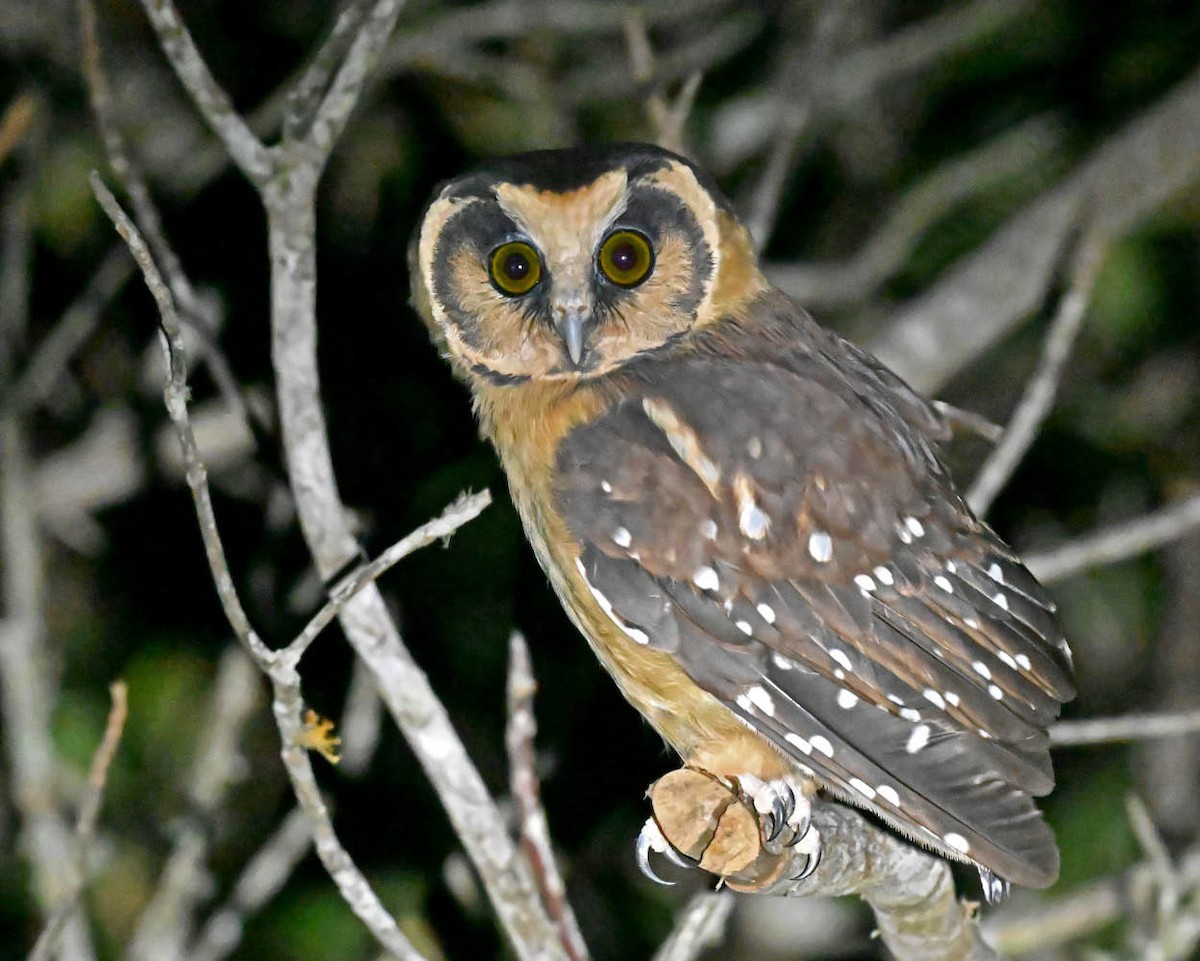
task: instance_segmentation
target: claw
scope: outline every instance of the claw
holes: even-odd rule
[[[801,852],[806,854],[807,858],[805,867],[801,873],[791,880],[798,882],[806,879],[814,873],[822,859],[823,847],[821,843],[820,833],[815,829],[809,829],[797,840],[793,842],[793,846],[797,847]]]
[[[669,858],[673,863],[688,866],[676,852],[663,835],[656,821],[652,817],[647,819],[638,835],[636,843],[636,858],[639,869],[648,879],[665,886],[673,886],[675,882],[664,879],[655,873],[650,863],[649,855],[652,850]]]
[[[1003,900],[1008,894],[1011,886],[1007,880],[994,874],[990,869],[976,864],[986,900],[988,904],[996,904]]]

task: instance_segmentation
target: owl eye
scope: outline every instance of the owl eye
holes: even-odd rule
[[[503,244],[493,251],[489,259],[490,278],[494,286],[503,293],[510,296],[519,296],[528,293],[541,279],[541,263],[537,252],[527,243],[517,241]]]
[[[648,239],[638,232],[628,230],[619,230],[608,236],[601,245],[598,261],[601,272],[610,282],[623,287],[633,287],[643,282],[651,274],[654,264],[653,252]]]

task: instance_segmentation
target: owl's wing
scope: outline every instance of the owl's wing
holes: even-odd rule
[[[616,408],[567,436],[558,453],[555,499],[581,549],[580,569],[601,606],[632,640],[668,652],[689,676],[836,794],[875,813],[909,836],[951,856],[972,860],[1021,885],[1045,886],[1057,875],[1058,857],[1052,836],[1031,799],[1053,787],[1045,730],[1073,694],[1068,651],[1045,594],[1008,548],[968,512],[920,431],[876,394],[869,408],[851,387],[830,380],[827,359],[799,357],[778,363],[698,357],[658,364]]]

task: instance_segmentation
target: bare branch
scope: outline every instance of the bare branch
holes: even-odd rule
[[[397,18],[404,4],[402,0],[376,0],[338,68],[328,91],[318,107],[303,140],[288,142],[290,155],[297,146],[306,153],[306,161],[314,172],[321,169],[343,131],[360,97],[365,84],[373,72],[394,30]]]
[[[169,414],[177,429],[187,468],[187,475],[212,574],[228,620],[255,661],[270,677],[274,692],[274,713],[283,744],[281,755],[295,794],[308,818],[317,852],[345,900],[385,949],[403,961],[421,961],[422,957],[399,929],[336,836],[326,805],[321,797],[307,750],[301,747],[304,729],[299,677],[294,660],[271,652],[255,634],[237,596],[216,526],[206,476],[189,422],[180,330],[173,300],[139,232],[95,173],[91,181],[97,198],[130,248],[159,307],[170,374],[163,393]],[[171,956],[156,952],[146,957],[162,958]]]
[[[61,810],[55,775],[55,751],[51,731],[51,712],[56,697],[45,625],[44,560],[25,428],[16,410],[0,408],[0,611],[0,715],[14,804],[20,816],[23,853],[30,866],[34,899],[43,918],[49,920],[61,906],[70,901],[79,881],[72,836]],[[32,166],[23,155],[21,168],[6,194],[3,212],[3,244],[0,259],[0,383],[8,379],[13,361],[8,349],[24,341],[28,320],[28,285],[32,230]],[[90,961],[95,956],[88,930],[76,910],[66,922],[58,953],[64,961]]]
[[[1032,168],[1056,149],[1063,139],[1060,130],[1045,118],[1033,118],[966,154],[946,162],[902,194],[878,229],[852,258],[841,262],[822,261],[800,264],[769,264],[766,271],[771,280],[808,308],[839,305],[868,298],[903,265],[918,240],[933,223],[966,199],[995,184]]]
[[[368,667],[361,659],[355,658],[340,725],[342,733],[342,750],[339,768],[345,775],[352,776],[364,773],[368,768],[374,756],[380,740],[383,710],[382,702]]]
[[[1056,747],[1069,747],[1109,743],[1132,742],[1200,733],[1200,709],[1175,713],[1155,713],[1122,715],[1117,717],[1058,722],[1049,729],[1051,744]]]
[[[695,70],[685,80],[673,102],[669,102],[665,92],[652,88],[645,101],[646,108],[654,133],[654,142],[666,149],[681,154],[686,154],[683,136],[685,126],[701,82],[702,74]],[[630,61],[631,75],[640,88],[651,85],[655,76],[656,64],[643,9],[638,8],[629,12],[624,21],[626,45]]]
[[[371,583],[409,554],[436,541],[447,539],[459,528],[479,515],[491,502],[490,492],[486,490],[475,494],[464,494],[446,508],[442,515],[426,523],[387,549],[374,560],[360,566],[340,580],[329,592],[329,600],[285,650],[284,657],[297,664],[309,646],[323,630],[367,584]]]
[[[734,905],[734,899],[729,893],[704,891],[694,895],[681,913],[671,934],[654,956],[654,961],[695,961],[703,951],[720,943],[725,938],[725,930]]]
[[[190,810],[174,834],[171,850],[147,905],[126,950],[127,961],[183,961],[198,909],[208,896],[213,882],[206,865],[212,845],[210,826],[211,816],[223,806],[232,786],[245,775],[244,762],[237,746],[248,719],[262,704],[257,670],[239,647],[230,646],[221,659],[202,728],[202,741],[190,766],[185,792]]]
[[[1200,527],[1200,495],[1194,495],[1144,517],[1121,523],[1046,551],[1029,553],[1024,556],[1025,565],[1041,581],[1048,584],[1063,580],[1094,567],[1114,563],[1146,552],[1186,536]]]
[[[918,389],[931,393],[1043,303],[1062,250],[1086,205],[1090,226],[1114,241],[1200,175],[1200,72],[1196,72],[1093,151],[1090,157],[1057,187],[1013,216],[984,246],[949,269],[931,290],[905,303],[870,349]]]
[[[297,808],[290,811],[280,826],[246,864],[225,904],[208,919],[188,954],[189,961],[224,961],[241,943],[245,922],[278,894],[299,863],[313,847],[306,813]]]
[[[508,722],[505,741],[508,755],[510,785],[516,809],[521,844],[532,866],[542,900],[550,917],[558,927],[564,949],[571,961],[587,961],[588,952],[566,895],[565,885],[558,867],[542,802],[536,768],[535,747],[536,725],[533,702],[536,686],[528,648],[522,635],[514,630],[510,637],[509,671],[507,687]]]
[[[27,961],[49,961],[53,957],[63,930],[74,912],[86,881],[88,851],[93,838],[104,795],[108,772],[122,737],[127,716],[127,687],[123,681],[117,680],[110,685],[111,706],[102,739],[95,752],[90,766],[86,792],[76,822],[75,832],[78,879],[76,888],[52,916],[28,956]]]
[[[207,122],[244,175],[255,184],[262,184],[274,173],[275,167],[270,151],[260,142],[233,106],[228,96],[212,75],[171,0],[142,0],[142,5],[157,34],[161,46],[168,60]]]
[[[999,442],[981,468],[966,495],[967,502],[978,517],[985,517],[994,500],[1009,480],[1033,442],[1045,418],[1050,412],[1072,347],[1083,322],[1094,284],[1103,263],[1104,245],[1097,235],[1082,240],[1071,275],[1070,288],[1062,300],[1047,335],[1040,360]]]

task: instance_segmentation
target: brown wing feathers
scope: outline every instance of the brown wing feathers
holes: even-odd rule
[[[570,435],[559,449],[557,501],[583,550],[584,576],[631,639],[671,652],[692,678],[842,794],[946,853],[969,857],[1011,879],[1030,884],[1047,884],[1057,869],[1053,841],[1030,799],[1052,787],[1044,730],[1071,691],[1064,647],[1044,595],[996,539],[966,513],[908,411],[890,417],[886,403],[865,412],[829,375],[806,377],[802,355],[787,369],[768,363],[731,365],[702,357],[662,363],[615,410]]]

